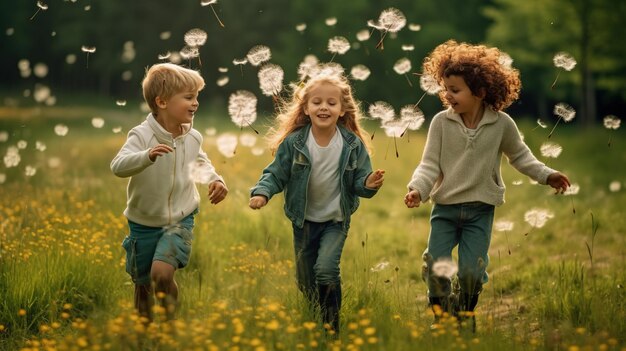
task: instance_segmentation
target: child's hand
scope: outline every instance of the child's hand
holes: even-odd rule
[[[173,152],[173,148],[167,145],[163,144],[158,144],[150,149],[149,153],[149,157],[152,162],[156,161],[157,156],[161,156],[168,153]]]
[[[208,195],[210,200],[212,204],[216,204],[222,201],[226,196],[228,192],[228,188],[221,181],[217,180],[209,184]]]
[[[566,175],[559,172],[555,172],[555,173],[550,174],[547,179],[547,184],[551,186],[552,188],[556,189],[556,194],[563,194],[571,184],[567,176]]]
[[[365,184],[366,187],[372,189],[377,189],[381,187],[384,181],[384,175],[385,171],[383,170],[377,169],[377,170],[371,173],[367,178]]]
[[[263,207],[267,204],[267,198],[264,196],[258,195],[250,198],[249,205],[250,208],[255,209],[259,209]]]
[[[407,207],[410,208],[415,208],[419,207],[421,202],[421,198],[419,192],[416,190],[410,190],[405,196],[404,201]]]

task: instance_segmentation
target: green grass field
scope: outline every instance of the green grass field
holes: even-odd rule
[[[607,144],[610,132],[600,126],[589,128],[560,124],[550,140],[564,147],[558,159],[539,158],[568,175],[581,188],[577,195],[555,196],[547,186],[534,185],[504,162],[503,171],[507,187],[506,203],[496,210],[496,219],[514,222],[512,231],[492,233],[490,281],[485,287],[477,311],[478,333],[457,330],[453,322],[434,332],[429,329],[432,317],[425,298],[426,288],[420,277],[421,256],[428,237],[430,204],[409,211],[403,204],[406,185],[421,156],[426,133],[425,128],[396,141],[399,157],[395,157],[394,142],[378,130],[374,139],[373,167],[387,170],[385,184],[374,199],[364,199],[353,219],[341,266],[344,291],[341,338],[329,342],[295,288],[291,226],[282,211],[282,195],[275,198],[261,212],[248,209],[248,191],[272,155],[253,156],[249,147],[239,146],[234,158],[226,158],[217,151],[215,136],[205,136],[205,149],[231,190],[225,201],[214,207],[204,198],[196,224],[191,264],[176,274],[182,300],[177,320],[169,323],[159,320],[146,329],[132,310],[132,285],[124,269],[124,253],[120,243],[128,231],[123,212],[127,179],[118,179],[109,171],[109,163],[123,143],[128,130],[143,119],[142,113],[128,113],[126,109],[96,110],[85,108],[4,108],[0,108],[0,132],[6,132],[7,140],[0,143],[3,158],[18,146],[21,160],[15,168],[0,164],[0,350],[306,350],[626,350],[626,219],[623,208],[626,202],[626,156],[623,130],[612,131],[610,148]],[[549,132],[528,123],[519,123],[528,144],[536,155]],[[202,132],[211,125],[221,132],[240,132],[227,119],[200,114],[195,125]],[[524,213],[533,208],[547,209],[555,215],[542,228],[532,228],[524,220]],[[66,137],[55,135],[54,126],[61,123],[69,127]],[[91,118],[98,116],[106,120],[103,129],[92,128]],[[619,182],[622,188],[616,192],[609,189],[610,182]],[[27,177],[26,166],[34,167],[36,174]],[[37,150],[37,141],[45,143],[45,151]],[[384,269],[371,269],[383,262]],[[370,134],[376,126],[367,124]],[[111,132],[121,126],[121,133]]]

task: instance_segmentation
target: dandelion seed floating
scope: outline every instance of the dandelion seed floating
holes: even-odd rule
[[[213,6],[213,4],[217,4],[217,0],[201,0],[201,2],[200,3],[202,7],[209,6],[211,7],[213,13],[219,24],[223,29],[225,26],[220,19],[215,10]]]
[[[93,117],[91,121],[92,126],[95,128],[99,129],[103,127],[105,123],[104,119],[100,117]]]
[[[571,196],[579,194],[580,188],[579,184],[575,183],[572,183],[568,189],[563,192],[563,195],[567,196]],[[573,200],[573,197],[571,197],[572,209],[573,214],[577,213],[576,212]]]
[[[384,39],[387,33],[396,33],[402,29],[406,24],[406,18],[403,13],[399,10],[395,8],[390,8],[381,12],[377,23],[372,20],[368,21],[368,26],[381,31],[381,38],[375,48],[382,50],[384,49],[383,44]]]
[[[408,29],[411,31],[415,31],[416,32],[421,30],[421,26],[420,24],[416,24],[412,23],[408,25]]]
[[[540,127],[544,129],[547,128],[547,124],[544,123],[541,119],[537,119],[536,122],[537,126],[536,126],[532,129],[534,130]]]
[[[534,208],[524,213],[524,220],[531,226],[531,230],[523,235],[527,236],[533,228],[541,228],[546,224],[548,220],[554,217],[554,215],[551,211],[544,209]]]
[[[157,58],[160,60],[168,60],[171,56],[172,55],[169,51],[164,54],[159,54]]]
[[[232,63],[234,64],[232,65],[239,66],[240,68],[241,75],[243,78],[243,65],[247,64],[248,63],[248,59],[247,58],[244,58],[240,59],[233,59]]]
[[[258,66],[262,63],[268,61],[271,57],[271,52],[268,46],[261,45],[257,45],[250,49],[246,57],[247,57],[249,63],[254,66]]]
[[[424,114],[421,110],[413,105],[407,105],[402,107],[400,111],[400,118],[402,122],[406,124],[406,128],[405,129],[400,136],[401,138],[405,134],[407,130],[419,130],[425,121]]]
[[[283,83],[284,73],[283,69],[279,66],[274,64],[266,64],[261,67],[258,73],[259,84],[263,94],[267,96],[272,96],[276,97],[280,93],[283,88]]]
[[[371,273],[372,272],[378,272],[384,270],[389,267],[390,263],[387,261],[382,261],[370,268]]]
[[[309,54],[304,57],[303,61],[299,64],[298,69],[298,75],[301,82],[307,79],[307,77],[311,77],[313,71],[315,70],[319,63],[318,59],[315,55]]]
[[[90,53],[95,53],[96,49],[96,47],[92,46],[87,46],[83,45],[81,48],[81,51],[86,53],[86,60],[87,60],[86,64],[86,68],[88,68],[88,64],[89,56]]]
[[[364,81],[370,76],[371,72],[369,68],[364,65],[360,64],[353,66],[350,73],[353,78],[357,80]]]
[[[500,52],[500,56],[498,57],[498,61],[500,65],[508,69],[511,69],[512,67],[513,61],[512,57],[508,54],[504,52]]]
[[[369,111],[369,118],[374,120],[379,119],[381,124],[387,121],[393,120],[395,117],[395,112],[393,107],[389,103],[382,101],[377,101],[369,106],[368,113]],[[371,139],[373,140],[376,130],[371,134]]]
[[[336,25],[338,21],[336,17],[330,17],[325,19],[325,24],[328,26],[332,26]]]
[[[126,106],[127,102],[126,100],[116,100],[116,105],[122,107]]]
[[[216,82],[216,84],[220,87],[222,87],[229,83],[229,77],[227,76],[221,76]]]
[[[543,157],[556,158],[560,155],[562,151],[562,147],[558,144],[550,142],[544,142],[540,147],[540,151]]]
[[[513,230],[514,224],[513,222],[506,220],[499,220],[494,223],[495,230],[497,231],[504,232],[505,234],[507,245],[508,254],[511,255],[511,251],[509,243],[508,234],[508,232]]]
[[[455,276],[458,271],[458,267],[456,263],[450,259],[440,259],[434,262],[432,266],[432,271],[435,276],[440,277],[445,277],[451,280]]]
[[[345,69],[338,63],[331,62],[326,64],[321,65],[317,65],[313,67],[309,70],[309,77],[312,78],[324,76],[331,77],[339,77],[344,75]]]
[[[559,122],[562,118],[566,122],[570,122],[575,116],[576,112],[572,107],[565,103],[559,103],[555,105],[553,112],[558,117],[557,121],[548,136],[550,138]]]
[[[198,160],[189,164],[189,177],[194,183],[205,184],[209,184],[210,181],[214,180],[213,176],[214,172],[212,168],[204,161]]]
[[[611,130],[615,130],[619,128],[621,124],[621,120],[617,117],[613,115],[608,115],[604,117],[603,122],[604,127],[610,131]],[[610,148],[611,144],[611,134],[609,136],[608,145]]]
[[[562,68],[567,71],[571,71],[576,65],[576,60],[569,54],[565,52],[559,52],[553,57],[553,61],[554,65],[558,68]],[[554,89],[558,79],[561,71],[559,70],[555,79],[552,85],[551,84],[551,89]]]
[[[617,192],[621,190],[622,185],[620,181],[612,181],[609,185],[609,191],[613,192]]]
[[[257,115],[256,107],[257,103],[257,97],[252,93],[245,90],[240,90],[230,95],[229,99],[228,112],[233,123],[242,129],[243,127],[248,126],[253,129],[256,134],[260,133],[251,125],[256,121]]]
[[[396,157],[397,159],[399,156],[397,145],[397,138],[401,137],[401,135],[405,132],[407,123],[399,119],[395,119],[383,122],[382,127],[385,132],[386,136],[393,138]],[[389,147],[390,142],[388,142],[387,149],[385,155],[385,160],[387,155]]]
[[[413,68],[409,59],[405,57],[400,59],[394,64],[393,68],[396,73],[400,75],[404,75],[410,87],[412,87],[413,86],[407,74]]]
[[[415,47],[414,45],[410,44],[405,44],[401,46],[402,51],[414,51]]]
[[[344,37],[340,36],[336,36],[329,39],[327,48],[329,52],[333,53],[333,57],[331,58],[330,62],[332,62],[336,54],[342,55],[346,53],[350,48],[350,44],[348,40]]]
[[[424,92],[420,98],[414,106],[417,108],[423,99],[427,94],[431,95],[435,95],[439,93],[442,89],[442,88],[438,81],[432,75],[428,74],[420,74],[420,87]]]
[[[19,153],[19,149],[15,146],[9,146],[3,159],[6,168],[10,168],[18,166],[21,160],[21,157]]]
[[[245,132],[247,133],[242,133],[239,137],[240,142],[243,146],[252,148],[256,143],[258,138],[255,134],[249,133]]]
[[[30,177],[34,176],[36,174],[37,170],[35,167],[28,165],[25,168],[25,176]]]
[[[69,129],[66,125],[62,124],[57,124],[56,126],[55,124],[54,130],[55,134],[62,137],[67,135]]]
[[[37,3],[36,4],[38,9],[37,10],[32,16],[30,19],[31,20],[33,20],[36,15],[42,10],[45,11],[48,9],[48,5],[46,4],[42,1],[37,1]]]
[[[216,143],[219,152],[224,156],[228,158],[231,158],[235,156],[236,148],[238,143],[238,139],[236,135],[232,133],[223,133],[217,137]]]
[[[179,52],[181,58],[188,61],[190,66],[191,66],[191,60],[194,58],[199,58],[199,49],[198,47],[184,46]]]
[[[300,23],[295,26],[295,28],[296,30],[301,33],[305,31],[307,27],[307,24],[305,23]]]
[[[48,147],[44,143],[40,141],[36,141],[36,149],[41,152],[44,152],[47,148]]]
[[[201,59],[199,53],[199,48],[205,44],[207,40],[207,33],[201,29],[195,28],[188,31],[184,34],[184,41],[189,49],[189,50],[184,52],[189,56],[188,58],[198,57],[199,65],[202,66]],[[193,55],[188,53],[193,51]]]

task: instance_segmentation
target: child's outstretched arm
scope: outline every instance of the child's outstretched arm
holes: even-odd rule
[[[384,179],[384,175],[385,171],[383,170],[377,169],[377,170],[371,173],[367,178],[365,182],[365,186],[368,188],[374,189],[378,189],[383,185]]]
[[[547,179],[547,184],[551,186],[552,188],[556,189],[556,194],[563,194],[571,184],[569,178],[564,174],[560,172],[556,172],[549,175]]]
[[[265,206],[268,202],[266,197],[261,195],[255,195],[257,196],[252,196],[249,201],[249,207],[253,209],[259,209]]]
[[[110,166],[113,173],[119,177],[129,177],[139,173],[154,163],[158,157],[173,151],[171,147],[163,144],[159,144],[151,148],[146,143],[137,130],[134,127],[128,134],[127,140],[118,153],[112,161]]]
[[[216,180],[209,184],[208,194],[210,201],[212,204],[216,204],[220,202],[225,198],[228,193],[228,189],[225,184],[221,181],[220,180]]]
[[[287,145],[288,141],[286,140],[279,145],[274,159],[263,171],[260,179],[250,191],[250,196],[249,207],[253,209],[259,209],[268,203],[272,196],[282,191],[289,180],[291,175],[291,168],[293,155],[291,147]]]
[[[411,189],[405,196],[404,201],[407,207],[410,208],[415,208],[419,207],[421,202],[421,198],[419,193],[417,190]]]

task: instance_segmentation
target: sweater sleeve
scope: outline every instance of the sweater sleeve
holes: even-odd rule
[[[210,184],[215,181],[219,181],[225,184],[224,179],[217,173],[215,168],[205,152],[200,148],[197,159],[197,161],[203,165],[203,173],[207,182],[206,184]]]
[[[416,168],[408,185],[409,190],[418,190],[422,202],[426,202],[429,198],[432,190],[436,182],[439,178],[441,174],[440,162],[442,142],[442,124],[443,118],[438,115],[433,118],[428,133],[426,143],[420,164]]]
[[[547,184],[547,180],[548,176],[557,171],[548,167],[537,159],[533,154],[527,145],[523,141],[517,126],[511,117],[505,115],[506,123],[504,130],[501,146],[501,150],[507,158],[509,163],[517,170],[521,173],[526,175],[532,179],[543,185]]]
[[[149,149],[139,134],[134,128],[129,133],[126,142],[112,161],[110,165],[111,170],[116,176],[126,178],[139,173],[154,163],[149,158]]]

